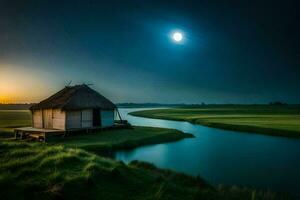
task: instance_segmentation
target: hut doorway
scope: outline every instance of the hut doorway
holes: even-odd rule
[[[46,129],[52,129],[53,127],[53,122],[52,109],[44,109],[42,113],[43,115],[43,127]]]
[[[93,109],[93,126],[96,127],[100,127],[101,125],[101,114],[100,109]]]

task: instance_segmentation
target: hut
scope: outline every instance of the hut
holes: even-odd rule
[[[52,129],[65,131],[74,130],[97,128],[103,128],[110,127],[114,126],[114,122],[116,109],[116,105],[106,98],[88,86],[84,84],[83,85],[67,86],[55,94],[37,104],[33,105],[30,109],[32,114],[32,124],[33,128],[42,129]]]

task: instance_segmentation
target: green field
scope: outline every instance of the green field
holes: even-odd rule
[[[130,113],[131,115],[143,117],[174,120],[187,121],[196,124],[225,129],[232,130],[265,134],[277,136],[300,138],[300,106],[286,106],[251,105],[247,106],[241,105],[211,105],[209,106],[189,107],[166,109],[162,109],[139,111]]]
[[[30,111],[26,110],[0,110],[0,132],[12,132],[13,128],[19,127],[30,126],[31,126],[31,115]]]
[[[167,200],[220,199],[251,199],[255,200],[290,199],[285,195],[277,194],[267,191],[259,191],[254,189],[234,187],[212,187],[200,177],[194,177],[168,170],[159,169],[148,163],[134,161],[127,165],[121,162],[101,156],[103,151],[131,148],[142,145],[172,141],[191,136],[176,130],[144,127],[133,127],[133,129],[110,130],[87,134],[83,133],[62,138],[53,138],[47,143],[28,141],[15,141],[9,138],[13,127],[25,125],[30,125],[30,113],[23,111],[1,111],[1,126],[5,133],[0,133],[0,199],[102,199],[117,200],[121,199],[136,200]]]

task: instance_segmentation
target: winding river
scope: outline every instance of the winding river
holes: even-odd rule
[[[242,133],[212,128],[199,125],[194,125],[187,122],[183,122],[135,117],[127,114],[130,112],[141,110],[145,110],[145,108],[139,109],[127,109],[119,109],[122,116],[129,121],[132,125],[168,128],[176,129],[185,132],[194,134],[196,138],[190,138],[174,142],[140,147],[132,150],[116,152],[115,158],[123,161],[127,163],[133,160],[140,160],[150,162],[161,168],[167,168],[193,175],[199,175],[214,185],[224,184],[225,185],[234,185],[247,186],[266,189],[270,189],[274,191],[288,192],[296,195],[300,198],[300,140],[246,133]]]

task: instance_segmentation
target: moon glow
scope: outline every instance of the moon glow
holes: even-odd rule
[[[176,33],[173,33],[172,37],[175,42],[180,42],[183,38],[183,34],[179,32],[174,32]]]

